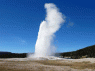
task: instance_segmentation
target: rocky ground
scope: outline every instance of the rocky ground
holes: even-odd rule
[[[9,59],[0,59],[0,71],[95,71],[95,58],[91,58],[77,59],[54,59],[50,58],[52,59],[50,60],[46,58],[47,59],[38,60],[26,58],[11,58]]]

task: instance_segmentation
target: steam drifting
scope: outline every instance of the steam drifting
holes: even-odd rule
[[[54,33],[59,30],[59,29],[61,26],[61,24],[65,22],[65,16],[61,14],[63,13],[59,12],[59,11],[55,4],[51,3],[46,3],[44,6],[46,10],[46,17],[44,21],[40,24],[38,35],[37,40],[35,46],[35,52],[33,56],[36,57],[43,57],[50,56],[54,53],[55,49],[53,48],[56,48],[52,45],[53,39],[54,35],[55,37]]]

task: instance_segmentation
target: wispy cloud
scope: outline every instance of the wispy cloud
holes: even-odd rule
[[[14,41],[20,44],[23,45],[27,43],[25,40],[18,37],[13,38],[16,40]]]
[[[21,44],[26,44],[26,41],[24,40],[19,40]]]
[[[73,22],[69,22],[67,26],[68,28],[73,26],[75,24]]]
[[[69,17],[66,17],[66,22],[64,22],[68,24],[66,26],[68,27],[66,28],[73,27],[74,23],[74,22],[71,21]]]

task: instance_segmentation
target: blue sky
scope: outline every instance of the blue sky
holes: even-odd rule
[[[34,52],[35,48],[35,46],[39,29],[40,24],[45,18],[46,13],[45,11],[44,4],[47,3],[54,3],[66,17],[66,21],[59,30],[55,33],[56,37],[54,39],[54,43],[57,49],[57,52],[63,52],[74,51],[88,46],[93,45],[95,44],[95,4],[94,0],[74,0],[0,0],[0,51],[6,51],[18,53],[30,52]]]

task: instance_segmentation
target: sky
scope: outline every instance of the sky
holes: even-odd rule
[[[0,0],[0,51],[6,51],[14,53],[23,53],[34,52],[35,50],[35,46],[38,34],[40,24],[44,19],[45,21],[46,11],[44,7],[44,4],[47,3],[53,3],[58,7],[60,12],[64,15],[66,16],[66,20],[64,24],[62,24],[61,28],[55,34],[54,40],[54,44],[56,48],[56,52],[64,52],[75,51],[79,49],[81,49],[88,46],[95,45],[95,3],[94,5],[95,1],[93,0],[57,0]]]

